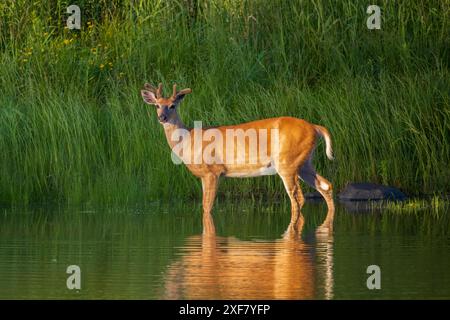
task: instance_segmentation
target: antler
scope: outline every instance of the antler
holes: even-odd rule
[[[173,88],[172,98],[175,99],[177,95],[177,90],[176,89],[177,85],[175,84],[174,83]]]
[[[152,85],[148,83],[145,83],[144,86],[145,89],[149,91],[150,91],[155,94],[156,98],[161,98],[162,96],[162,83],[159,83],[158,88],[156,88]]]
[[[162,83],[159,83],[158,88],[156,92],[156,98],[161,98],[162,96],[162,85],[163,87]]]
[[[178,97],[179,96],[188,94],[192,92],[193,91],[189,88],[187,88],[177,92],[177,88],[176,90],[177,85],[175,84],[173,85],[173,89],[172,98],[174,99]]]
[[[162,96],[162,83],[159,83],[158,87],[156,88],[152,85],[148,83],[145,83],[144,86],[145,89],[155,94],[156,98],[161,98]],[[173,88],[172,98],[175,99],[180,96],[188,94],[192,92],[193,91],[189,88],[184,89],[180,91],[177,91],[177,85],[175,84],[174,83]]]

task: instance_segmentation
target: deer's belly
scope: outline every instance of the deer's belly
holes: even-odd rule
[[[273,175],[277,173],[276,169],[273,165],[269,165],[263,167],[247,169],[241,168],[232,169],[227,171],[224,175],[226,177],[238,177],[242,178],[249,177],[253,177],[269,175]]]

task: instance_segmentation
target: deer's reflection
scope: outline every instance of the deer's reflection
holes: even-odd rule
[[[303,219],[297,221],[295,225],[291,222],[282,238],[274,241],[244,241],[229,237],[217,237],[212,216],[206,214],[203,218],[203,234],[189,238],[184,248],[181,259],[169,267],[166,277],[164,298],[171,299],[308,299],[321,298],[329,299],[333,297],[333,240],[331,232],[323,232],[323,228],[302,240]]]

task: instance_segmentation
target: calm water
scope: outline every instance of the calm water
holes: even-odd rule
[[[326,207],[322,204],[307,203],[303,211],[306,223],[300,236],[283,235],[289,223],[289,206],[285,204],[265,204],[250,202],[227,204],[222,201],[215,206],[214,218],[215,233],[202,234],[202,224],[199,205],[156,205],[143,208],[113,209],[74,209],[40,208],[24,210],[0,209],[0,298],[83,299],[121,298],[130,299],[283,299],[309,299],[450,298],[450,221],[448,212],[435,213],[426,211],[409,213],[349,211],[339,206],[335,218],[335,228],[332,234],[315,232],[317,227],[326,216]],[[381,267],[381,290],[368,290],[366,267],[375,264]],[[78,265],[81,269],[81,290],[69,290],[66,286],[68,265]]]

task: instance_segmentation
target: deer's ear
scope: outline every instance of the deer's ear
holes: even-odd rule
[[[192,90],[188,88],[189,89],[184,89],[177,93],[175,99],[173,103],[176,105],[177,105],[183,100],[186,95],[192,92]]]
[[[150,91],[146,90],[141,90],[141,94],[143,99],[147,104],[154,105],[156,104],[156,97],[154,93]]]
[[[181,95],[177,96],[173,102],[174,105],[178,106],[183,99],[184,99],[185,95]]]

